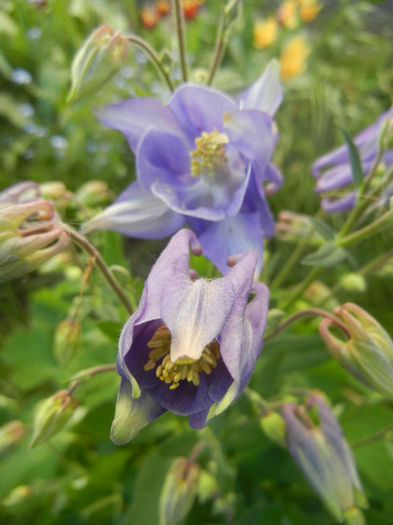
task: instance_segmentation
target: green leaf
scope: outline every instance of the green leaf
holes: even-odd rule
[[[312,225],[315,229],[321,236],[324,240],[330,241],[334,239],[335,235],[335,233],[330,226],[320,219],[318,219],[314,217],[309,217],[309,219]]]
[[[359,152],[357,148],[349,134],[348,134],[344,128],[341,128],[341,132],[343,133],[347,146],[348,146],[351,166],[353,180],[356,187],[360,186],[362,182],[364,177],[362,169],[360,157]]]
[[[334,242],[328,242],[324,244],[315,252],[306,256],[302,261],[302,264],[310,266],[315,266],[324,268],[328,268],[336,265],[341,262],[346,258],[348,258],[348,254],[346,250],[340,247],[337,247]]]
[[[112,341],[116,343],[118,342],[119,338],[123,325],[114,321],[98,321],[96,324],[99,330]]]

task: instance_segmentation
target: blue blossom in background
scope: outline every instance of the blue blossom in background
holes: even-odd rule
[[[106,107],[97,112],[98,117],[106,126],[122,131],[136,157],[137,180],[130,185],[110,207],[83,226],[86,233],[100,229],[111,229],[132,237],[158,239],[173,234],[187,222],[197,234],[205,255],[213,261],[223,273],[227,271],[226,260],[231,254],[251,250],[258,252],[258,270],[262,266],[263,238],[274,234],[274,221],[266,201],[265,183],[271,193],[282,184],[282,176],[271,161],[278,135],[273,116],[282,100],[282,89],[279,80],[279,65],[272,61],[261,77],[236,100],[215,89],[203,85],[185,84],[178,87],[166,105],[150,98],[129,99]]]
[[[189,416],[189,425],[194,428],[202,428],[208,419],[224,410],[247,384],[262,346],[264,329],[266,324],[269,292],[264,284],[253,281],[257,258],[256,252],[248,252],[229,258],[232,268],[225,277],[214,280],[198,279],[195,271],[189,269],[190,243],[194,254],[202,252],[196,237],[191,230],[181,229],[171,240],[154,265],[146,282],[139,307],[124,326],[119,342],[118,371],[121,376],[121,383],[111,435],[115,444],[123,444],[132,439],[139,430],[166,411],[182,416]]]
[[[348,149],[347,145],[343,145],[329,153],[325,154],[316,161],[311,168],[313,176],[317,179],[316,192],[323,194],[321,205],[324,210],[328,212],[338,212],[345,211],[352,208],[356,201],[357,191],[352,188],[343,195],[337,196],[332,195],[332,193],[342,189],[346,190],[353,182],[351,166]],[[362,167],[363,174],[367,175],[377,155],[379,146],[379,138],[382,130],[387,119],[393,117],[393,109],[391,109],[381,115],[375,123],[364,130],[354,138],[354,142],[358,149]],[[386,149],[381,160],[387,169],[393,164],[393,149]]]

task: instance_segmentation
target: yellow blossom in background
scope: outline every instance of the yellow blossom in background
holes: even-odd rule
[[[278,25],[276,21],[272,16],[264,20],[259,21],[254,24],[254,46],[259,49],[263,49],[269,47],[275,41],[277,37],[277,33]]]
[[[299,75],[304,70],[305,62],[310,52],[309,48],[302,37],[298,35],[298,37],[293,38],[285,48],[280,57],[280,65],[281,79],[285,81],[289,80]]]
[[[321,10],[322,6],[318,0],[298,0],[300,15],[301,19],[305,22],[310,22],[315,19],[320,10]]]
[[[279,23],[283,26],[288,29],[292,29],[296,28],[299,24],[298,7],[296,0],[285,0],[282,4],[277,13],[277,19]]]

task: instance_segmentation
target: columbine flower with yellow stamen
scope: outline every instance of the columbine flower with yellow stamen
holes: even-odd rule
[[[263,239],[274,235],[274,222],[266,201],[266,194],[275,191],[282,183],[282,176],[271,161],[278,135],[277,128],[272,117],[282,100],[282,88],[279,81],[279,64],[273,60],[267,67],[263,75],[235,100],[223,93],[207,86],[186,83],[179,86],[165,105],[152,98],[134,98],[107,106],[96,113],[105,125],[123,132],[136,158],[137,179],[118,198],[115,203],[84,225],[84,232],[106,229],[114,230],[129,236],[150,239],[163,238],[179,230],[186,222],[197,234],[205,254],[223,273],[227,271],[226,260],[231,254],[251,250],[258,252],[258,270],[262,263]]]
[[[189,269],[189,251],[199,255],[202,249],[192,231],[183,229],[174,236],[153,267],[147,280],[138,309],[130,318],[124,327],[119,342],[118,366],[121,382],[111,436],[115,444],[124,444],[135,436],[139,430],[166,411],[182,416],[188,416],[190,426],[198,429],[203,427],[208,419],[224,410],[244,388],[249,379],[261,349],[268,308],[268,290],[264,284],[253,281],[257,260],[256,252],[247,252],[230,258],[231,269],[226,276],[215,280],[198,279],[195,271]]]

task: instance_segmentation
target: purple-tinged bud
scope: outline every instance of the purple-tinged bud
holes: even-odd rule
[[[71,398],[67,390],[60,390],[59,392],[41,402],[38,407],[35,416],[33,428],[33,436],[29,446],[32,448],[38,444],[48,440],[64,428],[72,416],[77,405],[77,401],[76,398]]]
[[[286,425],[286,442],[288,449],[294,460],[312,487],[319,496],[335,519],[342,521],[347,518],[347,513],[356,512],[358,516],[362,516],[361,509],[367,507],[367,501],[360,482],[352,454],[336,418],[321,394],[314,393],[308,399],[304,405],[286,404],[282,410],[282,416]]]
[[[0,208],[0,282],[23,276],[36,268],[54,255],[64,250],[68,243],[69,239],[68,235],[61,226],[56,225],[57,218],[52,204],[44,200],[33,200],[23,204],[5,205]]]
[[[357,304],[347,303],[342,306],[334,308],[334,314],[340,319],[350,336],[348,340],[342,340],[330,332],[331,323],[327,318],[321,322],[319,330],[322,337],[331,353],[341,366],[363,383],[389,398],[393,398],[393,342],[389,335],[377,321]]]
[[[201,469],[199,465],[191,462],[186,457],[178,457],[171,466],[166,476],[160,498],[160,525],[175,525],[186,517],[192,506],[198,490]]]
[[[26,181],[11,186],[5,190],[0,193],[0,208],[6,205],[17,204],[28,201],[35,200],[41,197],[40,189],[39,185],[35,183],[30,181]]]
[[[79,321],[67,319],[59,323],[56,328],[54,339],[54,353],[59,363],[65,366],[69,364],[77,352],[80,345],[80,341],[81,327]]]
[[[25,427],[21,421],[15,420],[3,425],[0,429],[0,455],[7,451],[13,446],[17,444],[25,435]]]
[[[68,97],[68,102],[77,100],[83,97],[91,94],[98,90],[117,73],[126,60],[129,50],[129,43],[127,38],[123,37],[119,31],[115,32],[111,26],[107,25],[102,25],[91,34],[85,41],[74,57],[71,67],[71,76],[72,82],[70,91]]]

